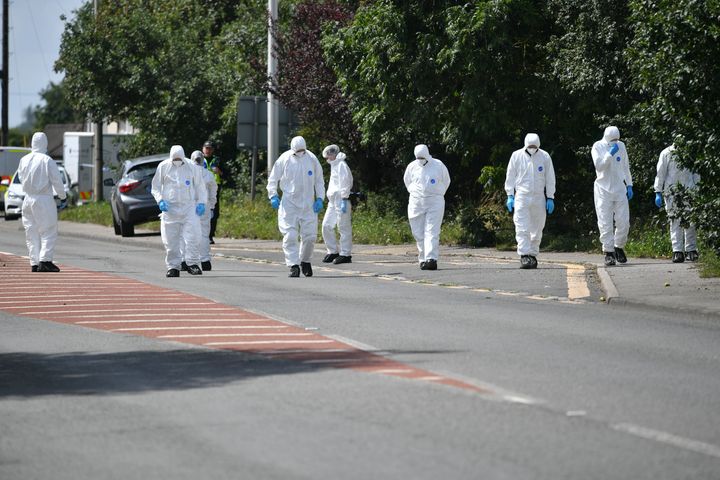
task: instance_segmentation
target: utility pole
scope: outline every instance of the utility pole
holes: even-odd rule
[[[267,149],[268,175],[270,174],[274,162],[278,156],[278,104],[269,88],[267,96]],[[274,53],[275,48],[274,29],[276,25],[278,16],[278,0],[268,0],[268,43],[267,72],[269,87],[272,87],[272,83],[277,74],[277,60]]]
[[[103,126],[102,121],[95,122],[94,134],[94,166],[93,175],[94,197],[95,202],[101,202],[104,196],[103,187]],[[94,0],[94,13],[96,24],[100,5],[100,0]]]
[[[8,112],[9,108],[8,98],[9,78],[9,0],[3,0],[3,16],[2,35],[3,39],[2,52],[2,109],[1,113],[2,131],[2,137],[0,140],[0,144],[8,146],[9,140]]]

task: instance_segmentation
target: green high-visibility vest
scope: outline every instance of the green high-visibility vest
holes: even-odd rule
[[[220,186],[222,182],[220,174],[215,171],[214,168],[219,166],[220,160],[218,156],[214,156],[209,160],[205,157],[205,162],[206,166],[210,172],[214,175],[217,185]]]

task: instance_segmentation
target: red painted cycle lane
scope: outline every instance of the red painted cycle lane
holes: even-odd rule
[[[201,297],[115,275],[62,265],[60,273],[44,273],[30,272],[28,259],[0,251],[0,310],[11,314],[124,334],[129,334],[217,349],[238,351],[266,357],[336,368],[343,368],[444,385],[488,395],[495,393],[467,382],[414,367],[356,347],[347,343],[232,306],[226,305]]]

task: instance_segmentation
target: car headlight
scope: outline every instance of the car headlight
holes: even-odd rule
[[[14,192],[7,192],[8,198],[19,199],[23,199],[23,195],[14,193]]]

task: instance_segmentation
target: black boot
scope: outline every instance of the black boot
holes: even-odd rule
[[[184,261],[182,261],[180,270],[183,271],[187,272],[188,270],[188,264]]]
[[[335,264],[352,263],[352,257],[350,256],[339,255],[338,257],[334,259],[333,263]]]
[[[203,271],[210,271],[212,270],[212,266],[210,261],[205,261],[201,262],[201,267]]]
[[[699,258],[699,254],[697,250],[693,250],[685,253],[685,256],[688,261],[692,262],[696,262]]]
[[[60,269],[50,261],[46,261],[46,262],[41,261],[38,267],[38,272],[60,272]]]
[[[38,272],[38,265],[31,265],[31,272]]]
[[[178,269],[176,269],[172,268],[168,270],[166,274],[166,277],[179,277],[180,275],[180,273]]]
[[[289,277],[294,278],[295,278],[300,276],[300,267],[297,265],[292,265],[290,268],[290,272]]]
[[[339,257],[339,254],[335,253],[329,253],[323,258],[322,262],[325,263],[332,263],[335,259]]]
[[[308,277],[312,277],[313,273],[311,265],[309,262],[301,262],[301,269],[304,276]]]
[[[618,247],[615,247],[615,253],[616,259],[618,263],[624,264],[627,262],[627,258],[625,253],[623,249]]]
[[[530,256],[528,255],[522,255],[520,261],[521,265],[520,266],[521,269],[531,269],[532,267],[532,261]]]
[[[605,266],[612,266],[616,265],[616,261],[615,254],[614,252],[605,252],[605,257],[604,262]]]
[[[536,257],[532,255],[529,255],[530,259],[530,268],[532,269],[536,269],[538,265],[538,263]]]
[[[683,252],[677,251],[673,252],[672,261],[674,263],[682,263],[685,261],[685,257]]]
[[[420,268],[421,270],[425,270],[426,263],[427,262],[423,261],[421,262],[420,263]]]
[[[202,275],[202,272],[201,268],[197,265],[189,265],[187,268],[188,273],[192,275]]]

